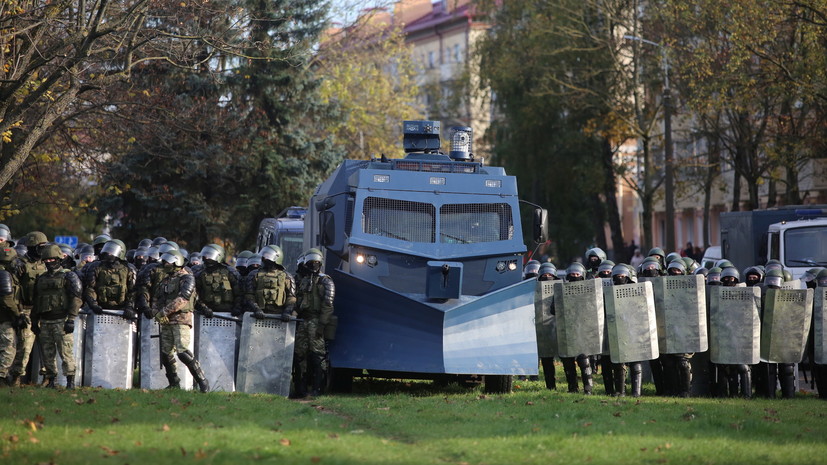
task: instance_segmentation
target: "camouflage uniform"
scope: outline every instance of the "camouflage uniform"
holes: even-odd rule
[[[39,323],[39,331],[43,353],[43,361],[50,387],[54,387],[54,379],[57,375],[56,354],[61,356],[63,372],[67,377],[67,388],[73,387],[76,366],[74,358],[74,323],[81,305],[81,297],[82,287],[77,275],[68,270],[60,268],[54,271],[48,271],[38,276],[34,288],[32,316],[33,327],[36,331]]]
[[[322,273],[311,273],[303,278],[298,287],[298,301],[297,310],[298,318],[303,319],[298,328],[295,342],[294,363],[294,368],[298,374],[296,378],[298,384],[306,383],[306,379],[309,374],[313,379],[312,395],[318,395],[328,371],[325,331],[327,326],[333,324],[333,302],[335,294],[335,288],[332,278]],[[332,335],[328,334],[330,340]]]
[[[241,277],[237,270],[223,263],[213,262],[209,264],[203,264],[194,269],[198,301],[196,308],[206,316],[211,317],[213,312],[231,312],[237,315],[241,313],[241,304],[243,296],[243,290],[241,286]]]
[[[296,300],[295,284],[291,275],[282,269],[264,267],[253,271],[245,279],[245,300],[247,308],[258,317],[263,314],[275,314],[288,316],[293,310]]]
[[[15,357],[17,340],[16,332],[22,321],[20,316],[21,304],[21,290],[16,273],[15,262],[17,258],[17,252],[12,247],[3,247],[0,251],[0,383],[5,382]]]
[[[117,310],[124,310],[124,316],[132,319],[134,310],[135,288],[137,271],[133,265],[123,262],[110,263],[105,261],[98,261],[84,266],[85,278],[83,296],[88,307],[94,311],[101,308]]]
[[[154,282],[151,288],[151,314],[160,324],[160,350],[162,363],[165,369],[171,388],[181,387],[175,362],[175,354],[189,369],[202,392],[208,392],[209,386],[201,366],[189,349],[190,341],[190,330],[193,325],[193,312],[195,297],[195,279],[190,269],[183,266],[184,260],[179,251],[175,250],[164,254],[161,260],[165,265],[160,266],[161,270],[154,273],[160,279]]]
[[[20,270],[19,278],[22,291],[22,308],[21,312],[26,320],[30,322],[32,309],[34,301],[33,298],[35,281],[38,276],[46,272],[46,268],[42,261],[31,257],[27,255],[22,258],[22,266]],[[26,327],[19,330],[17,344],[17,351],[11,371],[12,376],[19,379],[25,376],[27,367],[32,349],[34,345],[36,337],[30,328],[30,324]]]

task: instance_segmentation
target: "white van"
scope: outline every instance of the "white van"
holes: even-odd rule
[[[722,258],[721,253],[721,246],[711,246],[707,248],[701,261],[701,266],[707,269],[714,267],[715,263]]]

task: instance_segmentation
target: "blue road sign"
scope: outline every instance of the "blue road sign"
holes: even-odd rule
[[[78,241],[78,236],[55,236],[54,243],[61,244],[65,244],[73,248],[77,247]]]

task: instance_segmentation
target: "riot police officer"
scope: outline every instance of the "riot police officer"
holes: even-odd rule
[[[162,365],[165,369],[170,388],[180,388],[180,383],[175,362],[175,354],[189,370],[202,392],[209,392],[209,384],[199,363],[189,349],[190,341],[190,330],[193,325],[193,312],[195,297],[195,278],[189,269],[184,266],[184,256],[174,247],[161,256],[161,265],[163,272],[159,281],[151,289],[151,308],[152,316],[160,325],[160,348]]]
[[[62,253],[57,245],[48,245],[43,248],[42,258],[47,271],[37,276],[33,289],[32,328],[39,335],[43,351],[43,360],[47,382],[46,387],[54,388],[57,374],[56,354],[60,354],[63,372],[66,376],[66,389],[73,389],[75,385],[74,379],[76,367],[74,356],[74,337],[75,321],[81,305],[82,285],[76,274],[62,267]]]
[[[587,279],[593,279],[597,276],[599,265],[608,258],[604,250],[598,247],[593,247],[586,252],[586,259],[585,266],[587,271],[586,276]]]
[[[41,248],[45,247],[48,241],[44,233],[37,231],[32,231],[25,237],[26,253],[21,259],[22,264],[18,272],[22,293],[23,303],[21,313],[26,322],[26,326],[19,329],[16,355],[11,371],[14,385],[20,383],[20,378],[25,377],[30,355],[35,342],[35,335],[29,328],[31,324],[30,317],[34,301],[34,287],[37,277],[47,271],[46,267],[41,258]]]
[[[247,277],[248,273],[247,263],[249,259],[253,254],[250,250],[244,250],[237,255],[236,260],[235,267],[242,277]]]
[[[560,357],[562,362],[568,386],[568,392],[573,393],[578,392],[578,385],[577,366],[580,370],[583,384],[583,390],[586,395],[591,395],[593,391],[593,379],[590,358],[583,354],[573,357]],[[586,279],[586,269],[583,264],[574,261],[566,270],[566,282],[582,281]]]
[[[284,254],[280,247],[275,245],[267,245],[261,251],[263,267],[253,270],[245,279],[245,302],[247,307],[253,314],[255,318],[264,319],[266,314],[273,314],[280,315],[283,321],[289,321],[292,315],[296,301],[296,287],[291,275],[285,271],[283,264]]]
[[[93,240],[92,245],[96,256],[99,256],[102,249],[106,242],[112,239],[108,234],[102,234],[97,236]]]
[[[782,398],[794,398],[795,394],[795,364],[791,363],[775,363],[759,362],[756,372],[756,394],[768,398],[776,398],[776,385],[780,383]],[[765,289],[780,289],[784,281],[784,274],[782,269],[778,267],[771,267],[764,278]],[[764,303],[765,293],[762,293],[762,301],[761,318],[763,323],[764,313]]]
[[[752,395],[752,378],[750,365],[746,364],[737,364],[735,365],[718,365],[724,369],[728,381],[729,393],[730,397],[735,397],[739,395],[749,399]],[[720,284],[726,287],[735,287],[740,281],[740,272],[731,264],[720,271]]]
[[[657,277],[663,275],[663,269],[657,257],[651,256],[644,259],[641,263],[639,273],[640,277]]]
[[[595,277],[603,279],[604,278],[611,278],[613,268],[617,265],[613,261],[606,259],[601,262],[599,266]]]
[[[236,316],[242,313],[242,303],[243,293],[241,276],[235,269],[224,263],[225,251],[220,244],[210,244],[202,248],[198,256],[203,258],[203,264],[194,270],[198,300],[195,308],[206,317],[211,318],[214,312],[230,312]]]
[[[524,280],[536,278],[538,277],[538,273],[541,265],[539,261],[535,260],[529,260],[526,264],[523,271],[523,278]]]
[[[554,363],[554,357],[543,356],[542,353],[539,358],[543,371],[544,379],[547,389],[554,390],[556,389],[556,369]],[[558,280],[556,267],[551,262],[545,262],[540,265],[538,271],[539,276],[537,277],[538,281],[551,281]],[[554,318],[553,314],[550,318]],[[553,300],[551,304],[553,306]],[[556,352],[556,347],[554,349]]]
[[[294,365],[296,396],[303,396],[307,391],[307,385],[311,386],[311,396],[320,394],[328,374],[328,366],[326,348],[326,340],[332,340],[335,334],[336,324],[333,305],[335,294],[335,286],[331,277],[321,272],[323,257],[319,249],[310,249],[305,253],[304,262],[307,273],[298,286],[297,305],[296,305],[298,317],[303,320],[299,326],[295,344]]]
[[[89,309],[98,315],[102,314],[104,309],[123,310],[123,317],[128,320],[133,320],[137,317],[134,309],[136,276],[137,272],[136,268],[125,261],[125,245],[118,239],[107,241],[101,249],[100,260],[89,265],[89,269],[84,273],[86,280],[83,293],[85,302]]]
[[[663,374],[664,385],[667,395],[683,397],[689,397],[691,389],[692,376],[691,359],[695,353],[670,353],[670,354],[660,354],[661,365]],[[668,265],[667,270],[667,275],[672,276],[682,276],[690,274],[687,270],[683,259],[677,258]]]
[[[666,254],[661,247],[653,247],[646,256],[656,258],[660,265],[660,269],[663,270],[667,264],[665,260],[666,258]]]
[[[21,315],[22,296],[17,271],[17,254],[15,249],[8,245],[0,249],[0,384],[11,384],[13,378],[8,374],[15,358],[17,339],[16,332],[27,322]]]
[[[14,246],[14,242],[11,239],[11,232],[8,226],[4,224],[0,224],[0,247],[4,248],[9,247],[9,248]]]

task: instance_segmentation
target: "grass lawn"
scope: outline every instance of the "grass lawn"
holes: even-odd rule
[[[650,385],[641,399],[578,395],[545,390],[540,382],[516,381],[513,395],[485,395],[480,388],[470,389],[454,385],[439,389],[426,382],[364,380],[355,382],[355,394],[328,396],[302,402],[266,395],[162,391],[81,389],[69,391],[30,387],[0,389],[0,400],[5,407],[0,419],[0,463],[9,464],[225,464],[248,463],[395,464],[566,464],[570,463],[689,464],[827,464],[827,403],[804,393],[794,400],[686,399],[654,397]]]

